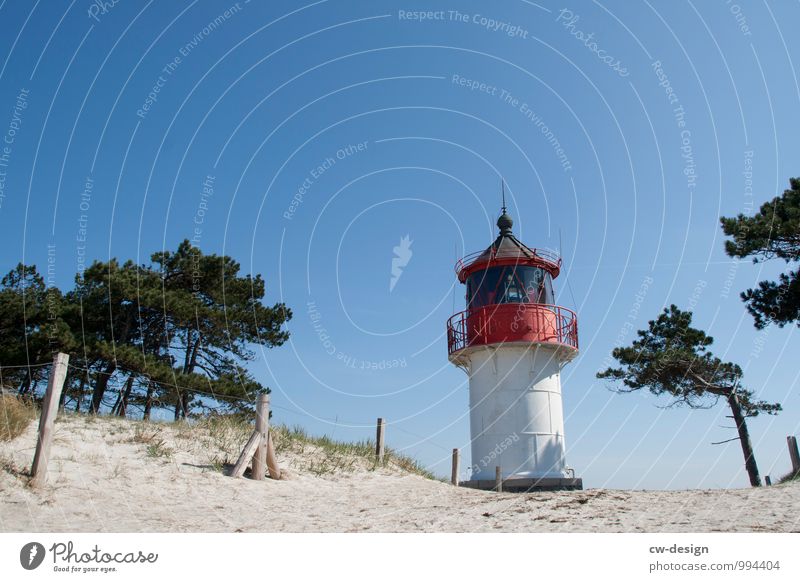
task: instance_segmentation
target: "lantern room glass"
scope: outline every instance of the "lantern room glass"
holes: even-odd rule
[[[470,310],[489,305],[511,303],[523,303],[554,304],[554,299],[551,274],[545,269],[538,267],[519,265],[509,265],[505,266],[496,266],[476,272],[469,276],[466,281],[467,297],[467,304]]]

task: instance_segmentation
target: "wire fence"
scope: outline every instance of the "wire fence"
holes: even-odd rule
[[[229,402],[241,402],[255,405],[258,392],[254,392],[252,396],[248,396],[240,397],[217,393],[213,391],[205,391],[190,387],[167,382],[159,379],[155,379],[148,375],[143,373],[118,366],[115,373],[110,374],[102,371],[98,371],[76,366],[69,365],[70,368],[84,372],[90,372],[94,374],[109,375],[113,377],[119,372],[126,374],[134,374],[136,379],[148,382],[153,382],[162,388],[170,388],[174,390],[178,393],[186,392],[208,397],[217,400],[223,400]],[[118,389],[124,389],[126,380],[119,379]]]
[[[100,402],[97,413],[116,414],[116,410],[126,391],[128,378],[122,376],[133,374],[139,382],[153,382],[160,387],[174,390],[176,394],[189,393],[200,396],[199,400],[191,403],[194,407],[202,409],[207,413],[223,413],[230,404],[245,404],[255,406],[259,392],[254,392],[245,396],[235,396],[218,393],[212,390],[207,391],[154,378],[148,374],[119,365],[111,372],[71,364],[67,364],[70,370],[94,377],[101,375],[109,376],[109,385]],[[374,419],[367,421],[350,421],[338,417],[333,418],[312,414],[296,407],[288,407],[273,403],[270,407],[316,421],[322,421],[338,428],[349,429],[374,427]],[[420,440],[410,446],[396,449],[400,451],[419,445],[429,445],[448,453],[453,450],[433,441],[429,438],[401,427],[399,423],[389,423],[390,428]],[[146,406],[141,405],[142,395],[140,391],[134,398],[125,401],[125,417],[144,418]],[[93,389],[89,388],[84,394],[75,394],[65,389],[64,396],[64,403],[78,403],[78,409],[84,409],[82,404],[91,398]],[[177,404],[172,400],[166,401],[159,395],[151,398],[149,410],[168,411]],[[0,366],[0,385],[3,385],[4,370],[48,367],[53,365],[49,362],[29,365]],[[210,404],[209,400],[219,402],[217,405]],[[128,411],[136,411],[135,417]]]

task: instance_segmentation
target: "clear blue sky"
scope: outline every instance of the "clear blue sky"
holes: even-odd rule
[[[739,444],[709,445],[734,436],[724,406],[698,411],[658,408],[668,402],[645,394],[617,395],[593,377],[619,338],[626,342],[668,303],[695,309],[695,323],[715,337],[714,352],[745,367],[747,384],[762,398],[782,402],[784,413],[749,423],[762,475],[788,472],[785,435],[798,432],[798,328],[755,330],[737,293],[781,271],[783,264],[732,263],[724,254],[719,215],[733,215],[780,193],[800,170],[798,145],[800,48],[795,31],[800,5],[786,2],[684,2],[458,3],[426,2],[138,2],[123,0],[102,10],[90,1],[0,1],[0,133],[13,132],[0,202],[0,266],[5,273],[20,261],[44,266],[53,244],[58,286],[69,287],[79,263],[79,229],[85,227],[87,257],[146,259],[151,253],[195,236],[204,252],[228,253],[268,282],[268,302],[283,300],[294,309],[290,344],[260,354],[252,369],[272,389],[276,420],[345,439],[372,437],[376,416],[389,420],[387,441],[444,475],[454,446],[469,450],[466,376],[446,361],[445,320],[464,305],[452,268],[456,255],[483,249],[495,235],[500,175],[505,177],[516,232],[529,246],[562,247],[565,268],[556,283],[557,302],[578,311],[581,354],[562,374],[569,462],[589,487],[662,488],[746,486]],[[408,234],[411,258],[390,292],[393,250]],[[213,195],[203,197],[203,183],[211,176]],[[423,21],[413,19],[419,10],[434,11]]]

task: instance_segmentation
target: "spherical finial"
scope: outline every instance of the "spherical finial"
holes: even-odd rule
[[[513,226],[513,221],[511,217],[504,211],[498,219],[497,225],[501,232],[501,234],[510,234]]]

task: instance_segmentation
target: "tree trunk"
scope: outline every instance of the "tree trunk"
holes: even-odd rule
[[[197,341],[195,343],[193,347],[191,357],[188,368],[187,367],[186,373],[193,373],[196,366],[197,358],[199,349],[201,342],[201,337],[198,335]]]
[[[94,387],[90,409],[90,414],[97,414],[100,406],[107,386],[111,376],[116,369],[116,362],[110,362],[107,366],[104,372],[100,373]]]
[[[196,363],[200,344],[202,339],[199,333],[193,345],[191,342],[190,335],[187,334],[187,343],[186,354],[184,362],[183,374],[189,374],[193,373]],[[178,392],[174,412],[174,420],[186,419],[189,404],[190,392]]]
[[[761,486],[761,483],[757,466],[754,455],[745,417],[734,389],[727,398],[738,433],[745,461],[745,467],[749,476],[751,486],[756,487]]]
[[[38,386],[41,380],[37,379],[33,379],[32,381],[32,385],[30,391],[30,395],[32,399],[36,400],[36,395],[38,390]],[[42,394],[42,399],[44,395],[45,394]]]
[[[60,397],[58,411],[63,412],[65,408],[66,404],[67,393],[73,378],[72,374],[68,371],[65,378],[62,391]]]
[[[109,413],[111,416],[115,416],[117,413],[118,408],[122,399],[122,391],[120,390],[117,394],[116,400],[115,401]]]
[[[189,402],[190,393],[187,391],[177,393],[177,400],[175,405],[174,414],[174,420],[176,421],[186,418]]]
[[[32,377],[31,376],[31,369],[26,367],[26,372],[22,382],[18,391],[19,395],[25,395],[28,391],[30,389]]]
[[[75,412],[80,412],[80,409],[84,394],[84,390],[87,376],[89,371],[86,371],[81,377],[78,392],[76,397],[76,401]]]
[[[134,373],[130,374],[126,383],[124,394],[122,396],[117,411],[117,415],[121,417],[125,417],[126,415],[127,407],[132,390],[133,385],[135,378]]]
[[[191,358],[192,348],[191,338],[192,334],[191,330],[187,330],[187,340],[186,351],[184,361],[183,373],[187,373],[190,363]]]
[[[153,383],[151,380],[148,384],[147,393],[145,402],[144,413],[144,420],[150,420],[151,413],[153,402],[153,394],[154,388]]]

